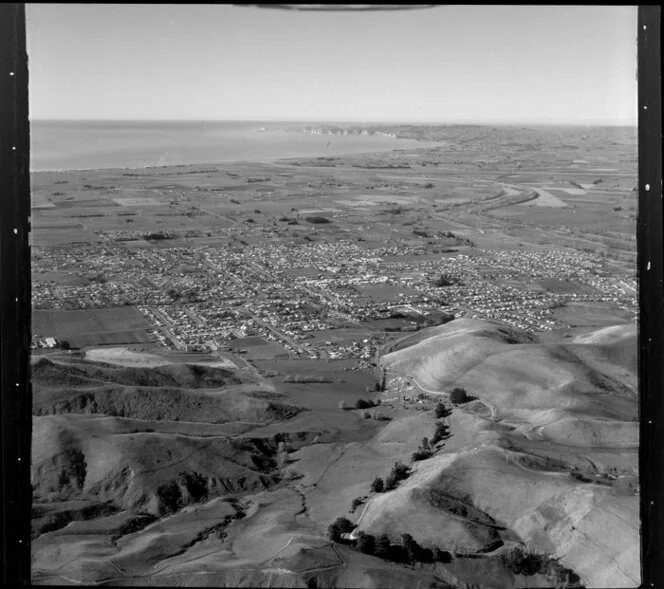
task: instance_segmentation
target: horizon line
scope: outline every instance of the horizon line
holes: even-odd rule
[[[638,120],[612,120],[568,121],[496,120],[491,119],[475,121],[467,119],[451,120],[390,120],[344,119],[294,119],[260,118],[147,118],[72,118],[29,117],[29,122],[161,122],[165,123],[170,122],[222,122],[255,123],[308,123],[331,124],[398,125],[447,125],[502,126],[598,126],[627,127],[638,127]]]

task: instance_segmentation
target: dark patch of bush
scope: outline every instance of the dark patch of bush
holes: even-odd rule
[[[446,273],[442,273],[435,281],[434,279],[433,285],[437,287],[443,287],[452,286],[459,283],[460,281],[458,278]]]
[[[335,520],[335,522],[328,527],[328,534],[331,540],[335,542],[340,542],[342,534],[351,532],[356,526],[351,521],[344,517],[340,517]]]
[[[516,547],[509,551],[502,554],[503,561],[508,568],[515,574],[530,576],[537,574],[546,572],[546,564],[547,558],[537,554],[529,553],[520,547]]]
[[[527,551],[520,547],[517,547],[508,552],[502,554],[502,558],[504,563],[513,573],[528,576],[539,574],[545,575],[548,581],[552,582],[555,586],[576,587],[580,587],[580,577],[571,569],[567,568],[560,564],[558,560],[551,558],[546,555],[535,554]]]
[[[450,394],[450,401],[454,404],[462,404],[467,402],[470,400],[466,390],[460,387],[457,387],[452,390]]]
[[[436,444],[449,436],[449,427],[442,422],[436,422],[436,429],[432,438],[431,439],[431,444],[435,445]]]
[[[382,493],[385,488],[385,484],[382,478],[380,477],[376,477],[371,484],[371,491],[374,492],[380,493],[381,491]]]
[[[588,477],[577,471],[575,471],[570,473],[571,477],[577,481],[587,483],[592,482],[592,478]]]
[[[393,473],[391,473],[386,477],[385,481],[384,490],[387,491],[394,490],[392,489],[396,488],[397,480]]]
[[[142,235],[142,239],[149,241],[156,241],[163,240],[174,239],[175,236],[169,233],[162,230],[163,231],[155,231],[146,233]]]
[[[419,447],[411,456],[412,461],[417,461],[424,460],[430,458],[434,453],[430,450],[424,449]]]
[[[448,416],[452,413],[451,412],[442,402],[438,402],[435,408],[435,418],[440,419]]]
[[[391,554],[391,548],[392,544],[389,538],[386,534],[383,534],[377,538],[374,555],[378,557],[389,561]]]
[[[141,530],[158,519],[156,516],[149,514],[142,514],[128,520],[116,529],[111,538],[111,541],[115,543],[119,539],[124,536]]]
[[[375,538],[373,535],[367,534],[363,532],[359,532],[356,545],[356,549],[365,554],[374,555],[376,546]]]
[[[174,513],[182,507],[182,495],[179,485],[174,481],[170,481],[170,482],[157,488],[157,493],[156,493],[159,500],[160,508],[160,513],[163,515],[170,513]]]

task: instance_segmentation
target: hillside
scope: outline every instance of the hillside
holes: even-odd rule
[[[33,414],[40,415],[67,413],[96,414],[144,419],[219,423],[241,420],[259,422],[292,417],[302,409],[288,402],[268,384],[249,374],[192,364],[151,367],[123,367],[81,360],[69,363],[61,363],[42,358],[32,366],[32,380],[34,389]]]
[[[538,553],[553,554],[577,573],[588,586],[636,586],[639,578],[639,526],[636,478],[638,440],[636,370],[636,330],[632,324],[605,328],[554,343],[514,343],[528,338],[507,336],[499,324],[490,321],[460,320],[422,332],[402,347],[380,358],[389,381],[412,381],[411,388],[445,399],[452,388],[461,386],[476,400],[462,405],[448,418],[453,435],[441,453],[417,464],[411,477],[394,491],[376,496],[368,505],[360,519],[360,528],[372,534],[409,533],[425,546],[450,545],[462,550],[480,552],[501,542],[517,541]],[[481,404],[491,408],[492,418],[477,412]],[[459,504],[466,515],[459,518]]]
[[[73,519],[88,519],[119,511],[160,516],[177,511],[186,505],[226,494],[268,488],[280,480],[276,462],[278,445],[274,437],[242,437],[242,431],[293,417],[303,411],[256,376],[196,365],[175,365],[152,367],[122,367],[78,360],[68,363],[42,358],[33,364],[34,409],[32,463],[32,479],[35,507],[45,518],[37,518],[35,533],[64,526]],[[71,502],[79,502],[74,510]]]
[[[490,589],[561,586],[622,587],[639,585],[638,437],[634,325],[540,338],[493,321],[460,319],[402,338],[379,359],[385,371],[385,389],[364,395],[379,406],[346,410],[335,399],[360,394],[342,383],[310,381],[311,399],[301,383],[280,379],[268,382],[253,372],[186,365],[122,366],[95,362],[39,360],[35,365],[33,568],[36,583],[102,582],[117,585],[157,584],[165,586],[190,584],[194,571],[199,584],[219,586],[312,587],[454,587]],[[357,534],[386,535],[396,557],[379,556],[331,539],[327,528],[339,517],[349,518]],[[404,533],[421,547],[447,555],[443,560],[403,561]],[[407,465],[406,474],[389,489],[371,490],[377,476],[387,481],[397,462]],[[464,387],[471,399],[456,405],[450,402],[451,389]],[[431,453],[417,460],[412,455],[426,436]],[[335,400],[323,403],[316,397],[325,394]]]

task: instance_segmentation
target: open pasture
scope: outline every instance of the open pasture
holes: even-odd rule
[[[80,226],[73,226],[41,228],[37,227],[32,229],[33,244],[39,247],[57,247],[81,243],[98,243],[100,240],[94,233]]]
[[[384,303],[388,303],[397,304],[402,296],[415,295],[422,294],[416,290],[399,284],[395,285],[376,283],[366,283],[355,286],[359,293],[361,301],[374,301]]]
[[[579,294],[596,293],[595,289],[588,285],[581,284],[573,280],[564,280],[553,278],[539,280],[539,284],[546,290],[555,294]]]
[[[230,341],[229,346],[233,352],[242,354],[245,359],[249,361],[260,360],[270,360],[278,358],[288,358],[288,352],[282,345],[277,342],[271,342],[259,336],[251,336]]]
[[[144,316],[133,306],[124,306],[115,308],[72,310],[33,310],[33,333],[41,337],[53,337],[59,340],[68,340],[72,348],[99,345],[138,343],[149,341],[146,332],[149,327]]]
[[[358,399],[368,399],[372,397],[377,378],[369,371],[351,370],[357,363],[353,360],[334,360],[286,359],[281,361],[256,360],[251,362],[260,372],[266,375],[278,391],[288,394],[292,401],[313,410],[338,410],[339,404],[342,400],[348,407],[353,407]]]
[[[619,231],[631,234],[635,233],[635,221],[620,215],[608,207],[599,205],[579,206],[575,207],[570,205],[566,209],[537,207],[537,209],[517,205],[490,211],[489,216],[499,219],[521,221],[527,224],[535,224],[539,226],[557,228],[566,227],[583,229],[600,227],[604,230]]]
[[[623,310],[613,303],[594,302],[590,303],[580,303],[570,302],[564,306],[553,310],[553,317],[557,320],[573,327],[595,326],[600,327],[626,322],[631,320],[630,314]]]
[[[156,199],[151,197],[122,197],[120,198],[113,198],[112,200],[119,205],[123,207],[151,206],[155,206],[166,205],[167,203]]]

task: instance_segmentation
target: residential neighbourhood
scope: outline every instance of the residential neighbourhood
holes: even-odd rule
[[[515,327],[537,331],[574,326],[557,316],[556,310],[568,304],[610,304],[635,318],[636,308],[636,281],[612,276],[601,259],[584,253],[567,250],[526,251],[477,249],[432,257],[415,248],[396,248],[387,242],[379,247],[365,247],[347,239],[335,242],[312,242],[304,245],[262,242],[242,247],[200,247],[130,248],[112,241],[77,248],[51,248],[38,251],[33,264],[34,281],[33,298],[35,309],[88,309],[135,305],[148,321],[152,340],[170,348],[195,350],[225,349],[231,341],[253,336],[278,345],[291,357],[357,358],[369,362],[377,350],[377,341],[370,332],[382,331],[373,322],[401,317],[402,327],[385,331],[415,331],[427,318],[435,323],[435,314],[443,312],[446,317],[481,317],[501,320]],[[366,332],[342,344],[318,336],[323,331],[354,328]],[[436,286],[435,279],[442,274],[453,277],[450,286]]]

